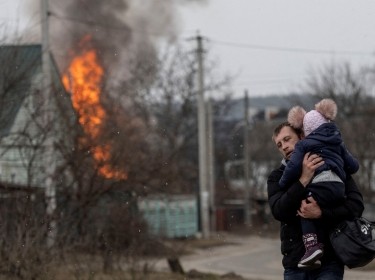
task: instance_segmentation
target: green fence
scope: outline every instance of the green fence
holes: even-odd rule
[[[143,198],[138,201],[138,207],[148,224],[151,233],[158,236],[172,238],[177,238],[194,236],[198,231],[198,217],[197,200],[195,196],[179,195],[162,196]]]

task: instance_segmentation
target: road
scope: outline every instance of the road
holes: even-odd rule
[[[187,271],[194,269],[203,272],[208,272],[220,274],[224,274],[232,272],[247,279],[256,280],[278,280],[282,279],[283,269],[281,265],[280,240],[255,236],[228,236],[228,245],[222,246],[216,246],[209,249],[201,250],[197,250],[194,254],[181,257],[180,261],[184,270]],[[375,271],[364,271],[356,269],[352,270],[346,270],[344,280],[371,280],[375,279]],[[158,267],[162,268],[163,264],[159,262]],[[168,269],[165,263],[165,269]]]

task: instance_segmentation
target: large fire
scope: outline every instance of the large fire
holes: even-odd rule
[[[71,97],[74,109],[78,112],[79,122],[83,128],[87,139],[84,140],[91,143],[96,143],[98,138],[101,134],[102,124],[106,117],[106,113],[100,102],[101,88],[103,80],[104,71],[99,61],[96,50],[89,46],[90,37],[86,36],[81,42],[82,51],[80,55],[76,55],[71,61],[67,71],[63,76],[62,81],[67,91],[71,93]],[[111,158],[110,145],[106,144],[102,145],[95,145],[92,150],[94,159],[97,165],[100,174],[106,178],[117,179],[127,179],[127,174],[114,169],[109,162]]]

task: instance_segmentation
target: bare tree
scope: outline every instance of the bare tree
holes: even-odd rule
[[[26,180],[19,182],[20,194],[15,195],[5,203],[17,205],[1,214],[5,233],[0,236],[0,242],[6,243],[0,253],[1,271],[17,278],[28,277],[41,278],[50,276],[53,271],[48,267],[59,257],[80,253],[92,256],[102,255],[104,269],[108,271],[117,263],[125,259],[129,264],[149,249],[144,246],[153,240],[147,233],[147,227],[137,211],[136,204],[138,196],[156,192],[173,193],[195,193],[197,184],[196,93],[196,62],[194,57],[177,46],[160,55],[157,60],[148,60],[144,53],[140,56],[135,56],[129,67],[130,76],[117,87],[107,83],[105,78],[99,86],[103,94],[100,103],[105,114],[98,137],[88,137],[84,127],[79,122],[80,112],[73,108],[71,98],[61,87],[60,73],[53,73],[55,82],[51,87],[55,104],[52,108],[54,118],[46,125],[44,121],[45,103],[40,93],[45,89],[35,86],[40,84],[40,52],[34,57],[21,57],[19,65],[8,59],[17,57],[16,46],[11,47],[12,52],[3,56],[0,101],[1,156],[2,162],[10,151],[19,155]],[[56,136],[53,145],[57,162],[53,182],[56,190],[57,208],[52,217],[47,215],[44,197],[43,182],[46,167],[42,163],[47,148],[44,144],[51,135]],[[8,120],[15,107],[22,105],[22,125],[11,131],[8,126],[14,124]],[[53,248],[46,246],[45,240],[50,231],[49,224],[50,218],[56,222],[57,233]],[[206,90],[218,90],[223,83],[211,83]],[[35,257],[26,258],[21,264],[17,261],[26,255]],[[111,171],[106,177],[102,172],[104,167]],[[92,156],[98,151],[102,153],[102,157]],[[10,189],[9,181],[2,180]],[[13,238],[8,240],[10,233]]]
[[[357,157],[360,162],[360,169],[355,178],[361,189],[368,197],[373,197],[375,189],[373,184],[375,173],[374,164],[375,156],[373,152],[372,145],[374,138],[374,134],[375,126],[372,120],[375,106],[375,101],[369,90],[372,88],[373,79],[363,79],[367,75],[374,75],[367,70],[361,69],[355,72],[349,64],[342,64],[340,65],[333,65],[327,66],[315,73],[307,80],[306,87],[307,92],[321,98],[331,98],[335,100],[338,106],[338,115],[337,122],[341,130],[346,145],[351,152]]]
[[[146,59],[134,60],[129,66],[130,78],[124,81],[118,90],[118,98],[122,101],[116,106],[110,105],[112,113],[123,117],[111,118],[117,120],[117,124],[111,123],[110,127],[115,127],[114,131],[119,132],[117,136],[117,152],[121,151],[122,166],[126,166],[129,174],[128,180],[138,187],[140,192],[194,193],[197,182],[197,146],[196,93],[197,89],[196,80],[196,71],[197,67],[195,58],[192,54],[185,51],[179,46],[171,46],[166,52],[161,54],[156,61]],[[207,85],[207,90],[216,89],[219,83]],[[134,143],[132,137],[138,131],[138,137],[134,137]],[[108,104],[114,104],[109,100],[107,100]]]
[[[6,205],[1,214],[1,233],[0,240],[3,245],[1,249],[1,270],[3,274],[11,275],[16,278],[27,278],[34,279],[49,276],[49,267],[55,256],[56,251],[47,247],[46,239],[51,230],[50,225],[51,217],[46,212],[46,203],[44,195],[44,182],[48,176],[54,176],[47,172],[46,159],[47,141],[53,134],[57,140],[61,134],[52,128],[59,129],[62,120],[50,119],[50,123],[45,122],[45,112],[54,107],[62,89],[61,84],[52,82],[51,89],[55,94],[56,99],[48,100],[52,106],[45,107],[48,101],[41,98],[40,76],[41,60],[41,47],[37,45],[3,45],[0,49],[0,59],[2,64],[0,84],[0,126],[1,132],[0,145],[2,204]],[[61,163],[59,154],[54,154],[57,164]],[[60,174],[55,181],[63,180],[64,176]]]

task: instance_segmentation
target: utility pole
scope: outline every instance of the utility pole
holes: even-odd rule
[[[207,152],[208,158],[208,164],[207,162],[208,170],[208,176],[209,198],[209,203],[210,223],[210,227],[211,231],[216,231],[216,218],[215,195],[215,183],[214,152],[214,136],[213,121],[212,100],[210,97],[207,101],[207,113],[208,135],[207,140],[208,154]]]
[[[51,66],[50,56],[49,35],[49,24],[48,17],[49,15],[48,0],[41,0],[41,10],[42,48],[42,69],[43,81],[42,86],[43,104],[42,109],[44,125],[43,132],[47,134],[46,141],[45,160],[44,162],[46,171],[45,190],[45,196],[47,207],[46,211],[49,221],[47,235],[47,246],[51,247],[54,245],[56,237],[56,222],[53,216],[56,208],[56,189],[53,181],[53,177],[55,170],[55,164],[53,149],[53,142],[51,130],[52,128],[51,87],[52,83]]]
[[[248,92],[249,91],[245,90],[244,107],[244,119],[245,123],[244,130],[244,169],[245,191],[244,211],[245,215],[245,223],[249,228],[252,224],[251,213],[251,195],[249,178],[250,162],[249,136],[249,101]]]
[[[208,209],[209,195],[207,185],[207,156],[206,123],[205,103],[204,92],[204,81],[203,58],[203,54],[202,37],[198,34],[196,38],[197,42],[197,49],[198,71],[198,93],[197,97],[198,119],[198,140],[199,148],[198,146],[199,154],[199,193],[200,211],[200,215],[201,229],[203,238],[209,238],[209,207]]]

